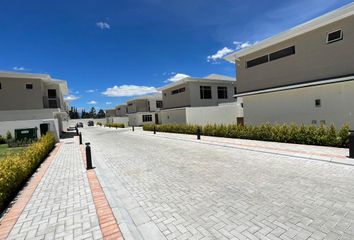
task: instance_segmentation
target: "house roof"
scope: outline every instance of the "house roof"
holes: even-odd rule
[[[152,95],[148,95],[142,96],[127,100],[127,103],[130,102],[138,100],[148,100],[153,99],[162,100],[162,94],[160,93],[159,93]]]
[[[354,2],[349,4],[335,10],[326,14],[316,18],[283,32],[272,37],[264,40],[250,47],[237,51],[226,56],[224,59],[230,62],[235,62],[239,58],[250,54],[266,48],[285,41],[309,32],[338,21],[354,15]]]
[[[242,93],[234,95],[234,97],[242,97],[255,95],[267,93],[283,91],[295,89],[310,87],[317,86],[332,84],[339,83],[343,82],[354,81],[354,75],[350,75],[350,76],[339,77],[335,78],[319,80],[311,82],[303,83],[278,87],[271,88],[253,91],[247,92]]]
[[[217,74],[210,74],[210,75],[200,78],[191,77],[187,77],[175,82],[173,82],[169,84],[159,88],[160,91],[164,90],[181,85],[188,82],[203,82],[207,83],[224,82],[235,82],[236,80],[236,79],[231,77]]]

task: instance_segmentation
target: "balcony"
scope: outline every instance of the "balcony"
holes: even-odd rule
[[[61,108],[60,99],[55,97],[50,97],[44,96],[43,99],[43,107],[46,108]]]

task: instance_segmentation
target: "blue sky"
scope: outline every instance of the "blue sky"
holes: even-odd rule
[[[3,0],[0,5],[1,12],[0,17],[1,40],[0,49],[0,69],[4,71],[47,73],[55,78],[67,80],[70,90],[71,105],[80,108],[88,108],[92,106],[105,109],[110,108],[136,95],[154,92],[159,87],[184,75],[203,76],[213,73],[235,76],[235,66],[219,58],[229,51],[249,45],[351,2],[344,0],[251,0],[247,1],[229,0],[181,0],[177,1],[157,0],[77,0],[73,1],[65,0],[58,1],[38,0]]]

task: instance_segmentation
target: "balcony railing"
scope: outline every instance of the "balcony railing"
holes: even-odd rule
[[[43,99],[43,107],[46,108],[61,108],[60,99],[58,98],[56,98],[44,96]]]

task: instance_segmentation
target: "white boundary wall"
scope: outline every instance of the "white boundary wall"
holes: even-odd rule
[[[125,124],[123,125],[128,126],[129,121],[129,117],[107,117],[106,119],[106,123],[114,123]]]
[[[346,82],[296,89],[243,97],[244,104],[245,122],[247,124],[276,123],[281,123],[312,124],[312,121],[316,121],[318,126],[322,120],[328,125],[334,123],[336,127],[340,127],[345,123],[349,123],[354,129],[354,81]],[[315,106],[315,99],[321,99],[321,104],[320,108]]]

